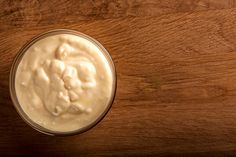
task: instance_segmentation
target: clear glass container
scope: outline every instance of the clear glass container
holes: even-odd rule
[[[13,62],[10,73],[9,81],[10,95],[13,103],[18,113],[25,122],[31,126],[31,127],[40,132],[48,135],[59,136],[73,135],[81,133],[86,131],[93,127],[101,121],[105,116],[111,107],[115,97],[116,89],[116,73],[114,64],[111,57],[106,49],[97,41],[89,36],[79,32],[73,30],[61,29],[55,29],[57,30],[52,30],[41,34],[35,37],[23,46],[17,54]],[[53,131],[43,127],[40,125],[36,123],[29,117],[27,115],[23,110],[19,102],[16,94],[15,85],[15,81],[16,73],[18,66],[21,61],[22,58],[27,51],[33,44],[42,39],[51,36],[55,35],[59,35],[60,34],[70,34],[78,36],[87,39],[99,48],[106,58],[110,66],[110,68],[112,72],[112,81],[113,79],[112,88],[112,93],[108,103],[104,111],[96,120],[81,128],[77,130],[66,132],[61,132]]]

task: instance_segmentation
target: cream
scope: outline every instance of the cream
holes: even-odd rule
[[[34,122],[47,129],[53,131],[64,132],[73,131],[88,126],[101,116],[109,104],[112,94],[114,80],[111,67],[103,53],[96,45],[87,39],[71,34],[59,34],[46,37],[37,41],[25,52],[16,72],[15,84],[16,96],[21,107],[28,117]]]

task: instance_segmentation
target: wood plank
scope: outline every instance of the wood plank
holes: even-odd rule
[[[14,28],[27,28],[34,26],[45,26],[54,24],[73,23],[79,23],[82,21],[87,21],[103,19],[109,19],[130,17],[159,16],[166,14],[176,13],[183,12],[194,12],[210,10],[221,9],[226,9],[235,8],[236,4],[235,0],[168,0],[150,0],[146,1],[140,0],[117,0],[119,1],[109,0],[96,1],[90,0],[56,0],[52,1],[38,0],[33,0],[29,1],[25,0],[21,1],[7,0],[6,1],[2,0],[0,3],[0,23],[1,27],[0,31],[3,31]]]

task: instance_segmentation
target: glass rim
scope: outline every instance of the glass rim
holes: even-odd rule
[[[112,58],[108,51],[96,40],[93,38],[83,33],[74,30],[66,29],[55,29],[48,31],[37,35],[23,45],[21,49],[19,50],[14,58],[10,71],[9,80],[10,97],[16,110],[22,119],[30,126],[34,129],[38,131],[47,135],[58,136],[64,136],[80,134],[89,130],[98,124],[106,115],[111,108],[115,98],[117,86],[117,82],[116,69]],[[95,45],[102,53],[106,59],[110,67],[112,74],[112,91],[110,99],[108,102],[106,107],[102,113],[94,120],[83,127],[72,131],[67,131],[63,132],[59,131],[54,131],[46,128],[40,125],[35,122],[25,113],[20,104],[17,97],[15,87],[15,77],[18,66],[22,59],[24,55],[30,47],[38,41],[47,37],[55,35],[59,35],[57,34],[68,34],[75,35],[82,38],[86,39]]]

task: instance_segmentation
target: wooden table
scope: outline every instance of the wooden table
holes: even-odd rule
[[[230,0],[106,0],[100,1],[86,0],[47,0],[16,1],[10,0],[1,0],[0,5],[0,134],[0,155],[27,155],[80,156],[106,155],[115,156],[141,155],[166,156],[236,156],[236,8],[236,0]],[[112,108],[105,118],[96,127],[85,133],[69,137],[52,137],[44,135],[30,128],[17,114],[10,99],[8,82],[10,67],[14,57],[22,46],[33,37],[38,34],[50,30],[59,28],[66,28],[80,31],[93,37],[102,43],[112,55],[117,69],[118,85],[116,98]]]

